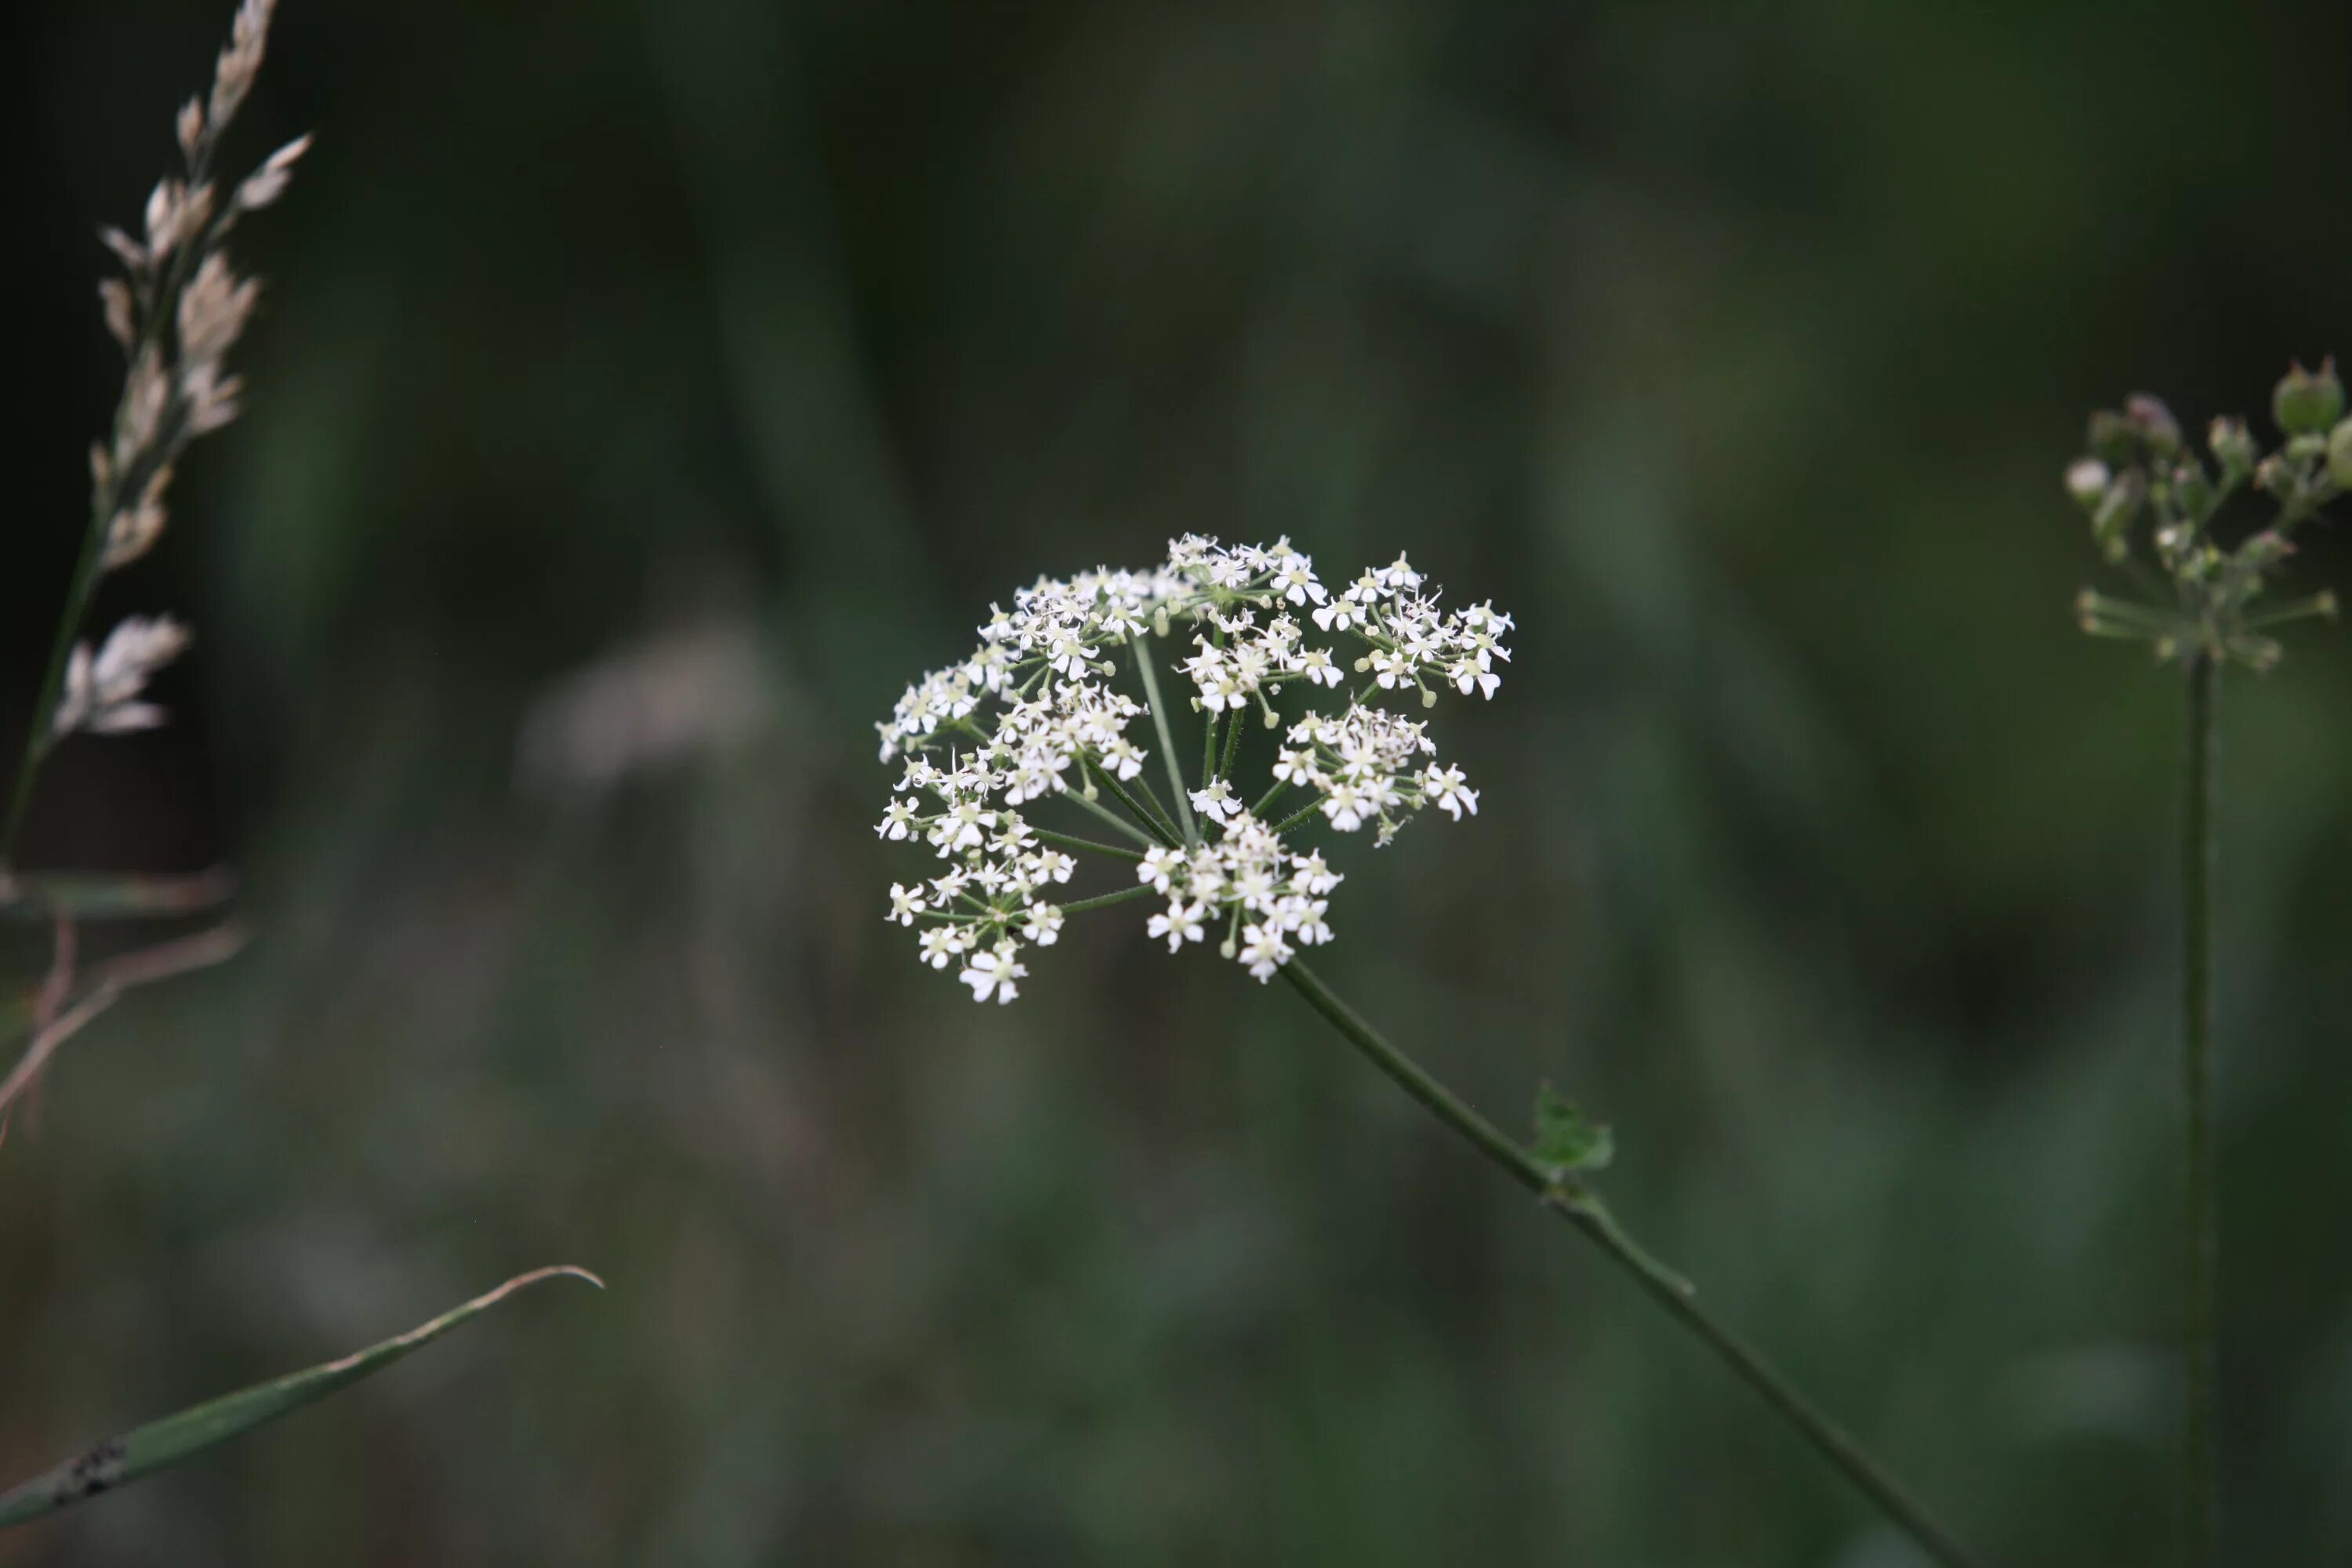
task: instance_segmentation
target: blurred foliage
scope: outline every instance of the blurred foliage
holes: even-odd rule
[[[2352,348],[2335,160],[2352,141],[2342,8],[2103,3],[1990,5],[870,4],[581,0],[383,7],[288,0],[249,143],[315,126],[317,157],[246,255],[270,278],[248,420],[194,460],[163,561],[110,608],[180,607],[202,636],[167,733],[62,753],[34,817],[35,865],[241,869],[257,947],[230,969],[136,999],[68,1049],[0,1156],[0,1473],[21,1474],[124,1422],[363,1342],[534,1262],[594,1267],[609,1295],[535,1300],[292,1425],[0,1545],[0,1563],[1415,1563],[1900,1564],[1906,1551],[1679,1331],[1351,1058],[1304,1008],[1206,957],[1150,952],[1122,910],[1072,930],[1012,1009],[975,1009],[884,922],[870,722],[1013,587],[1044,571],[1152,559],[1171,531],[1293,537],[1335,575],[1397,552],[1520,617],[1515,679],[1450,731],[1486,809],[1349,864],[1332,981],[1479,1104],[1515,1124],[1547,1076],[1615,1124],[1619,1211],[2000,1562],[2152,1562],[2168,1518],[2172,680],[2069,623],[2095,559],[2057,480],[2087,409],[2147,384],[2191,420],[2260,407],[2286,358]],[[2324,626],[2226,696],[2223,994],[2231,1555],[2307,1563],[2352,1554],[2352,1183],[2335,1168],[2344,1106],[2352,650]],[[20,721],[81,516],[81,449],[110,401],[91,227],[135,213],[228,5],[95,0],[10,16],[10,364],[20,384],[0,630],[1,720]],[[526,721],[615,690],[640,769],[515,764]],[[658,741],[719,672],[756,699]],[[2299,573],[2345,584],[2343,535],[2321,531]],[[38,963],[35,931],[5,931],[11,974]]]

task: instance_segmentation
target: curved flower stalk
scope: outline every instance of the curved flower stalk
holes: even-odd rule
[[[2344,389],[2329,359],[2315,373],[2294,364],[2273,388],[2272,413],[2284,442],[2265,456],[2242,418],[2214,419],[2207,433],[2210,468],[2187,442],[2165,402],[2146,393],[2090,418],[2089,452],[2066,468],[2065,488],[2089,517],[2094,542],[2109,563],[2131,572],[2146,597],[2119,599],[2085,588],[2075,606],[2086,634],[2143,641],[2185,673],[2186,729],[2180,825],[2182,1184],[2180,1316],[2182,1561],[2194,1565],[2219,1562],[2219,1175],[2214,1119],[2213,881],[2221,670],[2231,663],[2266,672],[2284,656],[2272,630],[2300,619],[2337,615],[2332,590],[2273,604],[2266,598],[2273,579],[2294,552],[2295,531],[2352,487],[2352,430]],[[2267,524],[2232,538],[2217,528],[2226,507],[2251,482],[2275,508]]]
[[[972,655],[911,685],[879,731],[881,759],[904,769],[877,831],[883,839],[929,847],[948,867],[937,877],[891,887],[887,920],[915,929],[923,962],[956,973],[980,1001],[1012,1002],[1028,975],[1024,952],[1055,943],[1069,914],[1139,898],[1157,901],[1144,933],[1174,952],[1210,942],[1262,984],[1279,974],[1349,1043],[1465,1143],[1600,1247],[1939,1565],[1973,1568],[1974,1560],[1858,1444],[1698,1303],[1694,1288],[1633,1240],[1592,1184],[1612,1152],[1610,1133],[1547,1088],[1538,1100],[1536,1140],[1522,1147],[1382,1037],[1312,972],[1302,952],[1330,941],[1329,896],[1344,879],[1298,837],[1314,826],[1387,843],[1412,817],[1433,809],[1457,821],[1478,811],[1478,795],[1458,768],[1440,764],[1424,723],[1385,706],[1410,694],[1425,709],[1444,691],[1492,698],[1513,621],[1486,603],[1453,612],[1402,555],[1334,594],[1286,540],[1261,548],[1185,536],[1157,567],[1041,580],[992,614]],[[1198,787],[1188,787],[1150,644],[1183,630],[1191,651],[1177,664],[1203,721]],[[1252,798],[1234,778],[1244,731],[1253,723],[1282,732],[1263,793]],[[1056,900],[1086,854],[1122,862],[1135,885],[1070,903]],[[1124,845],[1034,826],[1024,809],[1058,801],[1108,826]],[[1142,700],[1113,688],[1123,653],[1130,654]],[[1304,710],[1286,721],[1279,705],[1295,691]],[[1164,800],[1149,781],[1163,771],[1171,794]]]
[[[1493,697],[1512,620],[1486,604],[1451,612],[1403,555],[1334,594],[1286,539],[1263,548],[1190,536],[1172,542],[1168,560],[1143,572],[1099,570],[1067,580],[1041,579],[983,626],[973,655],[910,686],[880,730],[882,761],[906,764],[877,834],[929,845],[949,868],[927,881],[892,886],[889,919],[922,929],[919,952],[934,969],[954,968],[979,1001],[1012,1002],[1027,974],[1023,952],[1055,942],[1067,913],[1145,894],[1165,902],[1145,927],[1172,952],[1221,932],[1218,951],[1265,982],[1301,949],[1329,942],[1328,897],[1343,878],[1295,837],[1311,819],[1387,844],[1412,817],[1433,807],[1456,820],[1477,810],[1478,796],[1458,768],[1440,766],[1424,726],[1380,704],[1410,692],[1426,708],[1445,689]],[[1146,638],[1174,636],[1187,630],[1191,652],[1179,664],[1205,731],[1198,787],[1187,787]],[[1296,690],[1310,705],[1285,731],[1264,791],[1246,801],[1233,774],[1245,724],[1283,729],[1278,702]],[[1054,900],[1088,848],[1135,860],[1135,889],[1071,905]],[[1142,855],[1034,827],[1021,808],[1057,799],[1071,803],[1144,848]],[[1174,808],[1148,782],[1151,749],[1129,732],[1149,714]],[[1144,701],[1113,689],[1122,650],[1132,651]],[[1287,795],[1306,801],[1286,817],[1272,815]]]

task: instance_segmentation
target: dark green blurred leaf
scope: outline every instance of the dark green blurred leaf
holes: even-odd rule
[[[0,1529],[24,1523],[141,1479],[288,1414],[386,1368],[531,1284],[560,1276],[576,1277],[603,1288],[596,1277],[573,1267],[559,1266],[529,1272],[407,1332],[352,1355],[228,1394],[106,1440],[0,1497]]]

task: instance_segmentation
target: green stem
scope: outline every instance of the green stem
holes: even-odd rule
[[[1084,794],[1082,790],[1073,789],[1063,792],[1065,796],[1110,826],[1148,848],[1158,847],[1158,840],[1126,819],[1119,816]]]
[[[1201,788],[1206,791],[1216,778],[1217,742],[1217,721],[1215,714],[1204,712],[1202,720],[1203,740]]]
[[[1136,851],[1075,836],[1033,827],[1030,831],[1040,840],[1065,848],[1108,856],[1132,861],[1139,861],[1143,857]]]
[[[113,511],[117,487],[108,484],[96,487],[89,521],[55,635],[4,822],[0,822],[0,871],[10,868],[38,774],[54,743],[52,731],[72,648],[102,573],[106,536]]]
[[[1174,817],[1158,794],[1146,773],[1138,773],[1132,782],[1138,798],[1137,802],[1148,814],[1150,824],[1172,840],[1182,838]]]
[[[1182,825],[1183,840],[1189,845],[1197,845],[1200,839],[1176,757],[1171,731],[1152,660],[1146,647],[1143,637],[1133,638],[1134,655],[1160,744],[1160,748],[1175,799],[1176,809]]]
[[[1112,774],[1101,769],[1090,767],[1091,775],[1101,787],[1107,790],[1139,821],[1159,841],[1173,845],[1180,840],[1177,831],[1163,811],[1155,811],[1139,800]]]
[[[1274,832],[1279,836],[1306,822],[1322,810],[1322,797],[1318,795],[1315,800],[1275,826]]]
[[[2217,1406],[2219,1229],[2214,1121],[2212,876],[2216,858],[2214,816],[2219,663],[2209,654],[2199,654],[2189,664],[2180,848],[2183,915],[2182,992],[2182,1085],[2185,1106],[2182,1355],[2184,1400],[2182,1442],[2183,1562],[2194,1568],[2218,1562],[2219,1527]]]
[[[1058,906],[1066,916],[1127,901],[1156,893],[1157,889],[1149,884],[1141,884],[1136,887]]]
[[[1217,776],[1228,777],[1232,775],[1237,756],[1245,714],[1244,710],[1236,708],[1231,710],[1222,760],[1217,769]]]
[[[1942,1568],[1978,1568],[1974,1559],[1840,1427],[1784,1379],[1754,1350],[1698,1304],[1693,1287],[1653,1258],[1627,1235],[1598,1196],[1538,1161],[1381,1036],[1296,957],[1281,968],[1282,976],[1371,1063],[1484,1156],[1591,1240],[1684,1326],[1694,1333]]]

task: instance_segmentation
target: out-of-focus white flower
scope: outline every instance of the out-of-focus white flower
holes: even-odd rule
[[[769,723],[779,701],[759,637],[748,625],[721,619],[633,641],[559,680],[528,710],[517,742],[517,773],[522,785],[539,793],[605,791],[628,777],[655,773],[741,744]],[[900,839],[918,830],[912,802],[893,801],[877,832]]]

